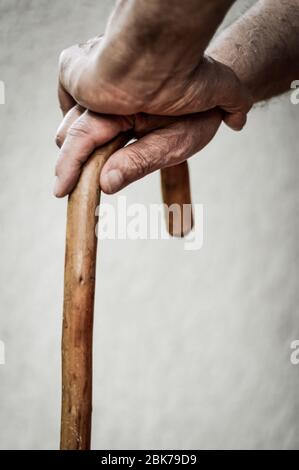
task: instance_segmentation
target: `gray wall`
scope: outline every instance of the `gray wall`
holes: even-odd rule
[[[299,242],[298,127],[299,107],[290,103],[289,94],[251,112],[246,129],[238,135],[223,126],[209,147],[191,160],[193,200],[205,205],[205,241],[201,251],[186,252],[180,241],[103,241],[100,246],[95,316],[93,448],[299,448],[299,368],[290,363],[290,342],[299,338],[298,307]],[[0,366],[0,448],[35,449],[57,448],[59,440],[60,398],[60,345],[66,201],[56,200],[51,195],[56,150],[53,139],[60,117],[56,99],[57,57],[63,48],[102,31],[113,4],[113,0],[0,0],[1,50],[0,79],[6,83],[6,105],[0,105],[1,189],[0,339],[6,344],[6,364]],[[154,174],[122,191],[130,202],[160,202],[159,175]],[[251,3],[239,1],[227,22]],[[116,201],[117,195],[103,200]]]

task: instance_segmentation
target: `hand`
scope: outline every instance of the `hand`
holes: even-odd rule
[[[59,90],[60,105],[64,114],[68,113],[59,131],[57,140],[61,148],[56,170],[58,178],[55,190],[56,196],[62,196],[71,191],[77,180],[82,166],[96,146],[103,144],[121,131],[132,129],[139,140],[112,155],[104,167],[101,176],[101,187],[105,192],[113,193],[135,180],[154,170],[181,162],[205,146],[216,133],[222,118],[232,129],[240,130],[246,122],[246,114],[252,104],[247,92],[230,68],[201,53],[227,10],[230,0],[217,0],[217,5],[205,0],[188,0],[184,5],[179,1],[172,2],[174,10],[170,16],[168,6],[159,0],[148,2],[142,0],[122,1],[118,6],[106,29],[105,36],[92,39],[85,44],[71,47],[63,52],[60,57]]]
[[[200,56],[196,63],[190,61],[180,64],[174,63],[173,57],[160,55],[158,60],[147,47],[144,51],[138,49],[142,46],[128,47],[129,39],[125,44],[121,44],[117,41],[112,42],[107,39],[99,37],[92,39],[85,44],[71,47],[62,52],[60,59],[59,86],[59,96],[61,108],[65,113],[77,103],[86,108],[97,113],[103,113],[127,115],[139,113],[145,113],[159,115],[176,116],[201,112],[218,107],[224,111],[223,120],[233,129],[240,130],[246,122],[246,114],[251,106],[251,100],[246,89],[242,85],[236,75],[229,67],[206,56]]]
[[[53,193],[58,197],[63,197],[73,189],[79,177],[82,165],[89,157],[95,148],[105,143],[121,132],[131,129],[138,140],[119,150],[112,155],[103,167],[100,180],[100,185],[103,191],[109,194],[117,192],[130,183],[158,169],[175,165],[183,161],[206,146],[216,133],[222,119],[221,112],[217,109],[197,114],[177,118],[149,115],[141,113],[131,116],[100,115],[83,109],[76,104],[66,115],[58,131],[56,141],[60,148],[60,152],[56,167],[57,179]]]

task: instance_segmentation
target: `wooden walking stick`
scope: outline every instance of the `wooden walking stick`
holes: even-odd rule
[[[96,150],[84,166],[78,184],[68,199],[66,242],[63,319],[62,348],[62,403],[60,448],[67,450],[90,450],[92,401],[92,343],[97,241],[95,230],[97,222],[96,209],[100,201],[100,190],[99,185],[100,173],[104,164],[112,153],[126,144],[131,136],[122,134],[104,146]],[[169,168],[162,171],[162,185],[165,204],[176,202],[180,204],[190,202],[190,193],[188,171],[188,166],[182,165],[173,168]]]
[[[90,449],[92,400],[92,343],[96,261],[97,241],[95,230],[97,222],[96,211],[100,198],[99,178],[102,167],[111,154],[124,145],[128,140],[128,136],[123,134],[101,148],[97,149],[84,166],[80,179],[76,187],[69,197],[68,203],[67,216],[65,267],[63,321],[62,348],[62,403],[61,426],[61,438],[60,449],[85,450]]]

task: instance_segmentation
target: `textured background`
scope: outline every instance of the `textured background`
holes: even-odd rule
[[[299,368],[290,364],[290,342],[299,338],[298,306],[299,292],[298,135],[299,106],[292,105],[287,94],[251,112],[246,130],[238,134],[223,127],[209,147],[191,161],[193,200],[205,205],[205,241],[201,251],[186,252],[180,241],[103,241],[100,246],[95,323],[93,447],[117,449],[158,448],[299,448]],[[62,48],[101,32],[114,2],[110,0],[0,0],[1,52],[0,79],[6,83],[6,105],[0,106],[1,188],[0,339],[6,343],[6,365],[0,367],[0,448],[35,449],[57,448],[59,437],[60,399],[60,343],[66,201],[55,200],[51,194],[56,150],[53,139],[60,117],[56,99],[57,57]],[[130,202],[160,202],[158,173],[122,191]],[[253,2],[239,1],[226,21],[230,21]],[[108,200],[116,202],[116,195]]]

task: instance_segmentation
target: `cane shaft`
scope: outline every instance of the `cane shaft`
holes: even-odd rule
[[[96,209],[100,201],[100,195],[99,180],[102,167],[111,154],[124,145],[128,139],[126,135],[121,135],[106,145],[96,150],[85,165],[78,183],[68,200],[66,242],[64,290],[63,324],[62,343],[62,403],[61,426],[61,439],[60,448],[71,450],[85,450],[90,448],[92,401],[92,344],[96,262],[97,240],[95,230],[97,222]]]

